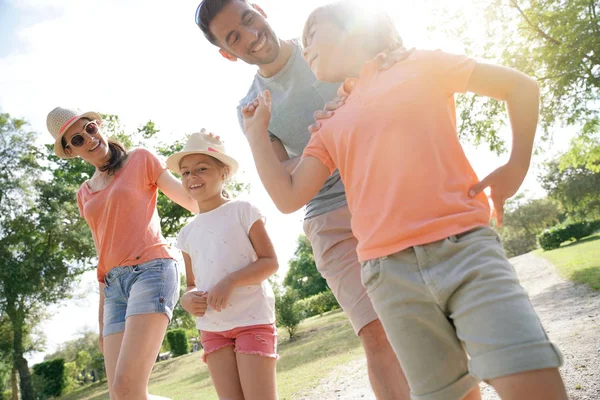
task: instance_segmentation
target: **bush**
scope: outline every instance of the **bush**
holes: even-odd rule
[[[298,305],[302,311],[302,317],[305,318],[310,317],[316,315],[321,315],[325,312],[335,309],[339,308],[339,305],[335,297],[330,289],[329,289],[320,293],[298,301]]]
[[[294,289],[289,289],[284,295],[276,299],[276,315],[277,325],[285,327],[289,334],[290,339],[293,338],[297,330],[299,324],[302,318],[302,309],[300,304],[298,304],[298,294]]]
[[[173,357],[177,357],[183,355],[188,354],[190,349],[186,329],[172,329],[167,332],[167,338],[171,352]]]
[[[539,235],[538,236],[538,241],[543,250],[550,250],[558,248],[563,243],[570,240],[575,240],[577,241],[583,238],[591,235],[600,228],[600,220],[593,221],[583,221],[556,226],[546,230]]]
[[[51,397],[57,397],[61,395],[65,386],[65,364],[64,359],[56,359],[49,361],[36,364],[33,368],[34,374],[34,385],[38,398],[43,399]]]

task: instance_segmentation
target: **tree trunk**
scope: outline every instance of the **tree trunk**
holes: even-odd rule
[[[13,330],[13,367],[19,371],[21,399],[24,400],[34,400],[34,395],[31,377],[28,366],[27,361],[23,356],[23,324],[24,322],[20,312],[13,304],[8,304],[7,313],[11,322]]]
[[[18,370],[13,366],[12,370],[11,371],[11,389],[12,395],[11,400],[19,400],[18,378],[17,376]]]
[[[22,329],[14,330],[14,366],[19,370],[21,398],[23,400],[34,400],[34,395],[31,377],[27,361],[23,356],[22,335]]]

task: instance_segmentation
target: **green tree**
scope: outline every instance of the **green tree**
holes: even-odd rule
[[[581,134],[585,135],[598,131],[598,99],[600,95],[600,50],[600,3],[596,0],[492,0],[481,2],[468,2],[468,14],[462,5],[451,1],[433,11],[438,19],[433,19],[432,30],[442,30],[444,34],[460,38],[468,54],[515,68],[535,78],[540,85],[542,101],[541,122],[546,138],[550,137],[551,128],[560,125],[573,125],[583,127]],[[504,150],[504,141],[496,134],[506,122],[505,108],[502,103],[482,97],[469,95],[460,98],[459,103],[461,121],[460,134],[476,142],[487,142],[493,150]]]
[[[311,244],[305,235],[300,235],[298,239],[298,245],[294,256],[289,263],[289,269],[283,281],[284,286],[296,290],[300,298],[306,298],[324,291],[328,289],[326,281],[317,270],[313,255]]]
[[[562,217],[562,213],[559,204],[554,200],[547,198],[523,201],[522,195],[507,203],[503,227],[499,230],[507,256],[512,257],[530,252],[537,247],[537,235],[546,229],[559,223]]]
[[[79,333],[78,337],[60,344],[55,352],[44,357],[46,361],[54,359],[64,359],[66,363],[75,363],[77,370],[76,376],[82,375],[81,383],[85,383],[88,379],[88,376],[91,375],[91,381],[95,382],[104,378],[104,360],[98,345],[98,331],[91,329],[86,329]]]
[[[559,166],[561,170],[568,168],[577,168],[586,170],[593,173],[600,173],[600,135],[596,134],[597,135],[582,135],[573,139],[569,150],[559,159]]]
[[[285,294],[276,298],[275,304],[276,308],[276,316],[277,326],[284,326],[288,332],[290,339],[293,339],[296,333],[302,318],[302,311],[298,302],[299,298],[298,292],[293,289],[288,289]]]

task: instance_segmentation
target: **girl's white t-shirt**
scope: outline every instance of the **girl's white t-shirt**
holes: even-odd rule
[[[211,211],[199,214],[179,232],[177,243],[177,248],[190,255],[197,290],[209,292],[218,282],[229,274],[245,267],[258,259],[249,237],[250,229],[256,221],[264,218],[258,209],[246,201],[230,201]],[[268,281],[264,280],[261,284],[239,287],[235,288],[227,304],[227,308],[218,312],[209,307],[203,317],[197,317],[197,328],[200,330],[218,332],[245,326],[275,323],[274,293]]]

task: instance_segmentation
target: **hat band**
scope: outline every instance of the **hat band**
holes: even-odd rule
[[[61,127],[59,131],[59,135],[61,135],[68,124],[72,122],[74,120],[80,116],[76,115],[65,122]]]

